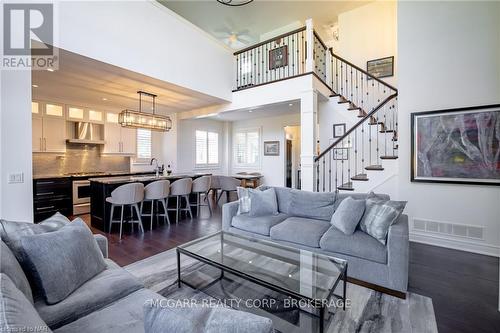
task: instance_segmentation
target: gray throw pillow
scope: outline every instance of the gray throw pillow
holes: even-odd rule
[[[368,198],[366,202],[365,212],[360,223],[361,230],[372,236],[380,242],[385,245],[389,228],[399,217],[402,213],[407,202],[405,201],[390,201],[380,200],[376,198]]]
[[[353,234],[365,211],[365,200],[355,200],[351,197],[348,197],[341,202],[331,218],[331,224],[342,232],[347,235]]]
[[[1,240],[0,257],[0,272],[5,274],[13,281],[15,285],[26,297],[31,303],[34,303],[31,287],[24,272],[21,267],[19,263],[14,255],[7,245]]]
[[[209,307],[202,304],[192,304],[189,308],[183,307],[173,307],[154,305],[150,302],[146,302],[144,309],[144,327],[145,333],[162,333],[166,332],[187,333],[231,333],[235,332],[242,333],[268,333],[272,332],[272,322],[270,319],[246,312],[240,311],[225,307]]]
[[[61,301],[88,280],[106,269],[106,265],[101,252],[90,230],[80,218],[54,232],[20,237],[21,249],[27,261],[26,274],[31,276],[31,279],[44,297],[47,304],[54,304]]]
[[[26,297],[14,284],[8,276],[2,273],[1,272],[0,277],[0,332],[52,332],[45,322],[41,318],[31,302]]]
[[[293,216],[309,218],[330,221],[335,210],[334,204],[336,196],[336,192],[328,192],[322,193],[299,190],[291,190],[291,203],[288,210],[288,213]]]
[[[277,203],[276,194],[274,188],[270,188],[263,191],[259,190],[249,189],[249,194],[251,203],[250,208],[248,215],[253,217],[257,216],[276,215],[278,214],[278,207]]]

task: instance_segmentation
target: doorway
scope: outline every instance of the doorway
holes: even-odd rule
[[[301,149],[300,126],[295,125],[293,126],[287,126],[284,128],[285,136],[285,147],[284,151],[285,155],[284,164],[284,175],[285,177],[284,182],[285,186],[291,188],[300,189],[300,159]]]

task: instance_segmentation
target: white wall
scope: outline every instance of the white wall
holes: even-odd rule
[[[225,122],[208,119],[193,119],[191,120],[181,120],[178,122],[177,153],[177,172],[191,172],[195,171],[204,172],[209,172],[215,174],[223,174],[227,173],[227,166],[224,152],[224,148],[226,144],[225,131]],[[213,168],[197,168],[195,162],[196,162],[195,147],[195,130],[201,130],[219,133],[219,159],[220,163],[219,167]],[[165,149],[169,149],[166,146]]]
[[[335,53],[365,70],[366,68],[366,61],[389,56],[395,56],[395,76],[382,79],[388,83],[397,86],[397,1],[376,1],[346,12],[342,13],[338,16],[339,36],[339,41],[327,41],[326,43],[332,46]],[[415,28],[420,27],[419,23]]]
[[[399,164],[400,171],[399,184],[400,198],[408,201],[407,210],[411,221],[416,218],[478,226],[484,226],[484,241],[477,241],[412,232],[411,236],[415,240],[477,252],[498,255],[500,226],[500,187],[414,183],[410,183],[410,113],[416,112],[495,103],[500,103],[500,2],[411,2],[403,1],[398,4],[399,104],[400,155]]]
[[[261,128],[261,164],[260,168],[239,168],[232,166],[231,173],[235,173],[245,171],[257,171],[262,173],[264,177],[261,182],[264,184],[274,186],[285,186],[285,157],[284,150],[285,134],[284,127],[300,125],[300,113],[273,117],[269,117],[246,120],[236,121],[232,123],[232,133],[234,134],[238,129]],[[280,141],[280,156],[263,156],[263,141]],[[231,158],[233,158],[233,152],[231,149]]]
[[[1,140],[1,155],[0,160],[1,168],[0,181],[2,194],[1,199],[1,218],[22,221],[33,221],[32,182],[32,157],[31,108],[31,71],[1,71],[1,108],[0,112]],[[24,173],[24,182],[17,184],[8,184],[7,180],[10,173]]]
[[[233,58],[231,52],[199,29],[165,7],[153,1],[122,1],[118,3],[113,1],[64,1],[59,3],[59,47],[101,61],[200,92],[227,100],[231,100],[232,76],[233,78],[232,64]]]

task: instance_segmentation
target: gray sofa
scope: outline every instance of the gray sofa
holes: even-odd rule
[[[20,236],[52,232],[69,223],[61,214],[39,224],[20,222],[1,221],[0,232],[1,240],[0,259],[0,280],[1,284],[0,305],[0,330],[35,329],[29,327],[34,321],[32,316],[21,320],[24,327],[15,326],[15,312],[10,312],[6,304],[16,308],[29,306],[32,313],[39,316],[49,329],[38,328],[44,331],[52,331],[60,333],[71,332],[141,333],[145,331],[144,326],[144,306],[147,301],[158,300],[166,300],[162,296],[144,287],[142,283],[107,257],[108,249],[106,236],[98,235],[94,236],[104,257],[107,268],[86,282],[59,303],[48,305],[28,278],[15,255],[14,244]],[[215,310],[207,308],[204,315],[200,316],[199,310],[182,309],[181,313],[188,322],[197,323],[202,316],[207,323],[212,316],[209,312]],[[266,329],[257,331],[269,333],[272,329],[272,324],[269,319],[238,311],[239,318],[246,318],[252,322],[259,321]],[[175,322],[171,319],[168,325],[160,327],[162,331],[178,331],[179,319]],[[202,322],[197,328],[204,327]]]
[[[246,214],[237,215],[239,201],[228,203],[223,206],[222,223],[223,230],[250,237],[271,240],[279,243],[328,255],[347,260],[349,266],[348,275],[352,282],[366,282],[373,287],[390,293],[394,291],[397,296],[404,298],[407,290],[408,278],[409,244],[408,219],[407,215],[402,214],[389,229],[386,246],[358,228],[352,235],[347,235],[332,226],[328,218],[335,210],[342,200],[350,196],[356,199],[366,198],[368,194],[354,193],[316,193],[275,187],[279,213],[278,215],[251,217]],[[314,207],[317,200],[324,200],[327,195],[331,196],[332,207]],[[294,193],[300,195],[301,202],[294,202]],[[389,195],[376,195],[389,200]],[[306,207],[299,211],[296,206]]]

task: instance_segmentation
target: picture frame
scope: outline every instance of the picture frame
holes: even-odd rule
[[[348,160],[349,158],[349,148],[334,148],[333,151],[333,155],[332,153],[333,159],[334,161],[341,160]]]
[[[333,124],[333,138],[339,138],[343,136],[345,134],[346,130],[346,124],[344,123],[336,123],[338,124]]]
[[[286,67],[288,64],[288,45],[284,45],[279,47],[272,49],[268,51],[269,57],[269,70],[274,70],[282,67]]]
[[[279,156],[280,154],[280,141],[265,141],[264,144],[264,156]]]
[[[411,113],[411,182],[481,185],[500,185],[500,146],[498,128],[494,125],[500,123],[500,104],[493,105],[479,106]]]
[[[376,78],[381,78],[394,76],[394,56],[388,56],[390,57],[385,57],[371,60],[367,61],[367,72],[372,76]],[[371,80],[370,76],[368,76],[367,80]]]

